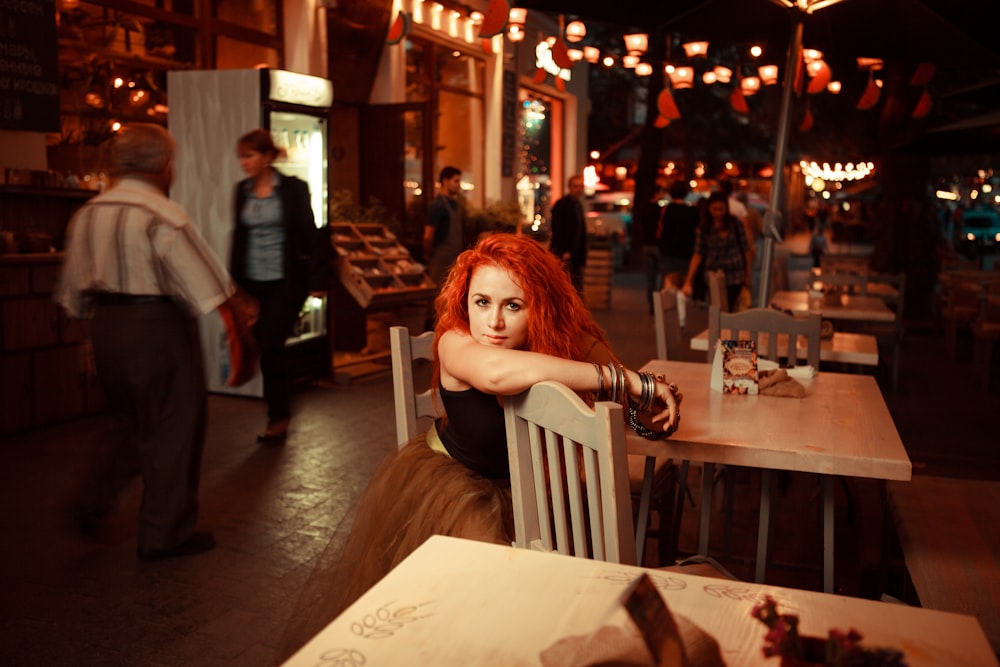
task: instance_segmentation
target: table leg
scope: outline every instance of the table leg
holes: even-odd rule
[[[824,581],[824,593],[834,593],[834,496],[833,475],[821,475],[823,501],[824,529],[824,554],[823,559]]]
[[[655,456],[647,456],[645,461],[644,474],[637,519],[635,543],[637,563],[641,566],[644,561],[644,546],[649,513],[651,491],[653,483],[655,471],[655,464],[656,460]]]
[[[678,474],[676,498],[671,519],[670,530],[670,544],[665,555],[661,554],[660,562],[662,563],[675,560],[679,542],[679,535],[683,517],[684,503],[688,494],[687,479],[690,465],[690,461],[684,460],[681,464]]]
[[[767,564],[767,555],[769,543],[769,529],[772,471],[768,469],[761,469],[761,492],[757,544],[757,551],[755,571],[755,583],[763,583]]]
[[[709,527],[711,507],[711,502],[714,479],[714,463],[703,463],[699,535],[699,540],[698,553],[703,556],[708,556]]]

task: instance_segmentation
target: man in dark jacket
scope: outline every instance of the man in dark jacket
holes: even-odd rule
[[[583,179],[579,176],[572,176],[568,182],[568,193],[554,204],[551,211],[551,251],[563,260],[569,271],[574,285],[582,294],[583,286],[583,269],[586,263],[587,251],[587,232],[585,216],[581,198],[583,191]]]

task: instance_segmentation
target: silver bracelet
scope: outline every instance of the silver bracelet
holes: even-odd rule
[[[599,401],[603,400],[604,388],[604,376],[603,371],[601,366],[595,362],[593,364],[596,370],[598,378],[598,387],[596,396],[596,400]]]

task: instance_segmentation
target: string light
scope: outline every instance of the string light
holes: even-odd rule
[[[870,162],[848,163],[844,165],[838,162],[831,166],[829,163],[825,162],[821,165],[815,161],[809,162],[804,160],[799,162],[803,173],[808,179],[839,182],[861,180],[874,172],[874,164]]]

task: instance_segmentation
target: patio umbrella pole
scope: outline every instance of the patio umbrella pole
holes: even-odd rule
[[[794,26],[787,56],[778,131],[776,142],[774,162],[774,173],[768,208],[765,214],[764,227],[764,243],[760,266],[759,287],[757,307],[766,307],[769,299],[772,267],[775,241],[781,242],[782,238],[777,223],[780,216],[784,194],[784,172],[786,160],[792,96],[795,86],[795,78],[802,48],[803,30],[803,21],[800,16]]]

